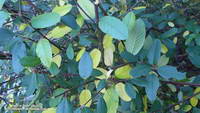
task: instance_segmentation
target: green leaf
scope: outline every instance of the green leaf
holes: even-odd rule
[[[120,40],[126,40],[128,37],[128,29],[127,27],[122,21],[115,17],[111,16],[105,16],[101,18],[99,22],[99,28],[105,33],[110,35],[114,38]]]
[[[96,113],[107,113],[107,109],[106,104],[103,98],[104,97],[100,97],[98,100],[97,104]]]
[[[4,4],[5,0],[0,0],[0,10],[1,10]]]
[[[135,18],[136,18],[134,13],[133,12],[129,12],[123,19],[123,23],[125,23],[128,28],[129,33],[130,32],[134,29],[135,25]]]
[[[31,23],[34,28],[44,28],[49,27],[55,25],[59,22],[60,22],[61,17],[60,16],[60,15],[54,12],[50,13],[45,13],[41,15],[39,15],[35,17],[34,16],[31,20]]]
[[[0,11],[0,26],[1,28],[3,24],[6,20],[7,19],[9,18],[10,14],[9,13],[4,11]]]
[[[150,49],[147,56],[149,64],[157,64],[157,62],[158,62],[160,58],[160,53],[161,55],[160,51],[161,53],[161,44],[160,40],[156,39]]]
[[[73,44],[69,44],[69,45],[66,51],[67,56],[71,61],[74,57],[74,51],[72,45]]]
[[[150,101],[154,101],[156,99],[157,95],[157,91],[160,85],[159,80],[155,75],[149,75],[146,77],[147,83],[145,87],[145,90],[148,98],[149,98]]]
[[[57,75],[59,73],[59,69],[56,63],[52,62],[51,65],[48,70],[49,70],[52,75]]]
[[[151,67],[149,65],[141,64],[142,65],[138,65],[131,70],[130,73],[133,77],[140,77],[144,75],[148,75],[151,70]]]
[[[185,77],[186,73],[178,72],[176,68],[176,67],[165,65],[167,66],[162,66],[157,69],[159,70],[157,70],[160,75],[161,76],[166,79],[174,78],[178,80],[181,80],[185,78],[186,76]]]
[[[56,113],[73,113],[72,105],[70,104],[66,98],[63,98],[63,99],[60,103],[57,108]]]
[[[113,87],[112,87],[108,89],[107,89],[103,97],[106,103],[107,109],[107,113],[117,113],[118,103],[119,105],[119,99],[118,95]]]
[[[93,3],[89,0],[78,0],[77,2],[81,8],[86,12],[84,13],[79,7],[78,10],[79,10],[81,15],[82,15],[84,19],[89,20],[90,20],[88,17],[88,16],[92,18],[93,20],[95,17],[95,8]],[[85,14],[85,13],[88,15],[87,17]]]
[[[134,55],[138,54],[138,53],[142,48],[144,44],[145,40],[146,31],[145,30],[145,25],[142,19],[137,19],[135,25],[135,27],[134,25],[131,31],[129,31],[129,36],[125,43],[126,48],[128,52],[132,53]]]
[[[162,39],[165,39],[170,37],[174,35],[178,32],[178,29],[177,28],[173,28],[171,29],[168,31],[167,31],[160,36]]]
[[[11,51],[12,55],[12,65],[14,72],[18,74],[22,71],[23,71],[24,67],[22,65],[20,61],[25,55],[26,57],[26,49],[25,45],[22,40],[17,40],[14,45]]]
[[[136,91],[134,87],[129,83],[126,83],[125,85],[125,89],[128,95],[133,99],[137,98],[136,97]]]
[[[52,51],[51,46],[48,40],[44,39],[40,39],[38,43],[37,44],[36,49],[36,53],[38,57],[39,57],[43,65],[49,68],[51,66],[52,58]]]
[[[0,28],[0,35],[1,33],[0,40],[0,45],[6,46],[12,39],[13,41],[14,33],[4,28]]]
[[[58,6],[57,6],[51,11],[57,13],[61,16],[63,16],[69,12],[72,8],[72,5],[70,4],[66,4],[68,5]]]
[[[26,56],[24,57],[20,60],[20,61],[22,65],[28,67],[32,67],[36,66],[41,63],[39,58],[38,57],[30,56]]]
[[[193,46],[188,48],[187,47],[186,51],[188,54],[188,56],[193,65],[197,66],[196,67],[200,68],[200,59],[199,61],[200,57],[200,46]]]
[[[84,79],[87,79],[90,75],[91,77],[91,75],[93,68],[93,64],[92,59],[88,52],[85,52],[81,58],[79,62],[79,66],[78,67],[79,71],[79,75]]]
[[[28,85],[26,95],[28,96],[33,95],[33,94],[38,87],[37,76],[37,75],[33,73],[32,75],[29,75],[28,80]]]

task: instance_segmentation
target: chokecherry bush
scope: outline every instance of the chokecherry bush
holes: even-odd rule
[[[200,1],[196,0],[0,0],[0,105],[1,113],[200,113],[200,41]]]

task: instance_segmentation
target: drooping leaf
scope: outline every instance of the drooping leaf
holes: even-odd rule
[[[72,45],[73,44],[69,44],[69,45],[66,51],[67,56],[71,61],[74,57],[74,51]]]
[[[103,97],[106,103],[107,109],[107,113],[117,113],[118,103],[119,105],[119,99],[118,95],[113,87],[112,87],[108,89],[107,89]]]
[[[128,37],[128,29],[127,27],[122,21],[115,17],[109,16],[104,16],[106,17],[102,17],[99,22],[99,28],[105,33],[110,35],[114,38],[120,40],[126,40]]]
[[[129,79],[133,77],[128,73],[131,71],[131,66],[129,65],[125,65],[127,66],[123,66],[121,67],[116,69],[115,72],[115,77],[119,79]]]
[[[158,60],[159,62],[161,49],[161,44],[160,40],[156,39],[150,49],[147,56],[149,64],[157,64]]]
[[[79,62],[78,71],[79,69],[79,74],[83,79],[87,79],[90,75],[91,77],[91,75],[93,68],[93,64],[92,59],[88,52],[85,52],[81,58]]]
[[[100,50],[95,48],[96,49],[93,49],[90,53],[91,59],[92,57],[93,64],[93,68],[95,68],[99,65],[101,58],[101,51]]]
[[[157,91],[160,85],[159,80],[155,75],[148,75],[146,79],[147,81],[147,85],[146,83],[145,89],[147,96],[149,99],[149,100],[154,101],[156,99],[157,95]]]
[[[79,97],[79,104],[82,106],[90,107],[90,106],[92,103],[92,99],[90,98],[92,98],[90,90],[86,89],[84,90],[82,90]]]
[[[63,99],[58,106],[56,110],[56,113],[73,113],[72,105],[70,104],[66,98],[63,98]]]
[[[31,20],[31,23],[34,28],[44,28],[49,27],[55,25],[59,22],[60,22],[60,18],[61,18],[59,14],[57,13],[51,12],[53,13],[45,13],[41,15],[39,15],[35,17],[34,16]]]
[[[115,86],[115,89],[117,93],[121,99],[128,102],[129,101],[131,101],[131,96],[130,98],[125,89],[125,85],[124,84],[120,82],[121,83],[117,83]]]
[[[186,73],[178,72],[176,68],[176,67],[171,66],[167,65],[164,66],[162,66],[157,69],[159,70],[157,70],[160,75],[161,76],[166,79],[174,78],[178,80],[181,80],[185,78],[186,76],[185,77]]]
[[[142,19],[137,19],[135,23],[135,25],[129,33],[128,39],[126,40],[125,44],[127,51],[133,54],[134,55],[138,54],[139,50],[140,51],[144,44],[145,40],[146,31],[145,30],[145,25]]]
[[[26,91],[27,89],[26,95],[28,96],[33,95],[34,91],[38,88],[37,75],[33,73],[32,75],[29,75],[28,80],[28,85]]]
[[[44,39],[40,39],[38,43],[37,42],[36,53],[38,57],[39,57],[41,61],[44,66],[49,67],[51,66],[52,58],[52,51],[51,46],[48,40]]]
[[[58,6],[57,6],[51,11],[57,13],[61,16],[63,16],[69,12],[72,8],[72,5],[70,4],[66,4],[68,5]]]
[[[80,6],[85,12],[85,14],[79,7],[78,11],[79,10],[84,19],[89,20],[90,20],[90,18],[89,19],[88,17],[89,16],[92,19],[96,18],[95,17],[95,8],[93,3],[89,0],[78,0],[77,2]],[[86,14],[89,15],[87,17],[86,15]]]

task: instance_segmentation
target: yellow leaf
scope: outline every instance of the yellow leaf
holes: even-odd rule
[[[22,31],[29,25],[27,24],[23,24],[25,23],[21,24],[20,23],[19,30]]]
[[[50,38],[60,38],[64,36],[64,35],[68,33],[72,30],[70,27],[63,25],[59,25],[61,26],[57,26],[47,34],[47,37]]]
[[[127,102],[130,101],[131,101],[131,97],[129,97],[125,90],[125,85],[124,84],[120,82],[119,84],[118,82],[115,86],[115,89],[121,99]]]
[[[107,76],[108,71],[102,68],[95,68],[103,73],[102,74],[102,75],[96,77],[96,78],[101,79],[108,79],[109,76]]]
[[[200,91],[200,87],[199,87],[195,89],[194,94],[199,93]],[[194,97],[196,97],[196,98],[200,99],[200,94]]]
[[[95,48],[96,49],[93,49],[90,53],[91,59],[92,57],[93,64],[93,68],[95,68],[99,65],[101,58],[101,54],[100,50]]]
[[[52,52],[54,55],[61,53],[60,52],[60,48],[59,50],[56,46],[52,45],[51,44]]]
[[[60,68],[62,59],[61,55],[56,55],[55,58],[54,56],[52,61],[57,64],[58,68],[59,66]]]
[[[131,69],[132,69],[130,65],[127,65],[116,69],[115,72],[115,77],[121,79],[129,79],[133,77],[129,74],[129,73]]]
[[[143,108],[145,112],[146,113],[148,109],[147,96],[144,96],[142,100],[143,100],[143,102],[144,108]]]
[[[121,41],[118,45],[118,49],[120,53],[124,51],[125,49],[125,48],[122,42]]]
[[[168,48],[163,44],[161,46],[161,52],[165,54],[168,52]]]
[[[79,101],[80,105],[83,106],[83,105],[87,107],[90,107],[91,103],[92,103],[91,94],[90,90],[84,89],[86,90],[82,90],[81,94],[80,92]]]
[[[132,8],[136,10],[142,9],[145,9],[147,7],[145,6],[141,6],[137,7]]]
[[[41,113],[56,113],[56,108],[49,108],[45,110]]]
[[[160,67],[168,64],[169,60],[169,57],[165,56],[167,55],[162,55],[159,60],[157,65],[159,66],[157,67]]]
[[[67,4],[67,5],[60,6],[56,6],[53,10],[52,12],[58,13],[60,16],[64,16],[66,14],[72,9],[72,5],[71,4]]]
[[[115,46],[112,41],[113,41],[113,40],[112,36],[109,35],[105,35],[103,39],[103,47],[104,49],[109,48],[110,48],[114,51],[113,52],[115,51]]]
[[[77,60],[78,62],[84,53],[86,49],[84,46],[77,54],[76,58],[76,62]]]
[[[82,28],[82,26],[84,23],[84,18],[80,15],[78,15],[76,21],[80,28],[81,26]]]
[[[113,50],[111,48],[108,48],[104,49],[104,62],[106,66],[112,66],[113,62]]]
[[[180,109],[180,105],[176,105],[174,108],[175,110],[179,110]]]
[[[185,31],[183,34],[183,37],[185,37],[189,35],[191,33],[189,31]]]
[[[177,44],[178,38],[176,36],[173,40],[174,44]]]
[[[194,107],[197,106],[198,102],[198,99],[196,97],[192,97],[190,100],[190,104]]]

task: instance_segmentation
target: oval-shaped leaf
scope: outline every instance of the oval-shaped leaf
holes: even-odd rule
[[[106,17],[102,17],[99,22],[99,28],[105,33],[110,35],[114,38],[120,40],[126,40],[128,37],[128,29],[127,27],[122,21],[115,17],[109,16],[104,16]]]
[[[90,53],[90,55],[93,61],[93,68],[95,68],[99,65],[101,58],[101,54],[100,50],[95,48],[96,49],[93,49]]]
[[[117,113],[117,109],[119,104],[119,99],[118,95],[113,87],[112,87],[108,89],[107,89],[103,97],[106,103],[107,109],[107,113]]]
[[[61,16],[63,16],[69,12],[72,8],[72,5],[70,4],[66,4],[68,5],[58,6],[57,6],[51,11],[57,13]]]
[[[64,98],[60,103],[57,108],[56,111],[56,113],[73,113],[72,105],[70,104],[66,98]]]
[[[181,80],[185,78],[186,77],[185,74],[187,73],[178,72],[176,68],[176,67],[171,66],[167,65],[165,66],[160,66],[162,67],[158,68],[158,72],[160,75],[161,76],[166,79],[173,78],[178,79],[176,80]]]
[[[37,44],[36,49],[36,53],[38,57],[39,57],[43,65],[49,68],[51,66],[52,58],[52,51],[51,46],[48,40],[44,39],[40,39],[38,43]]]
[[[91,97],[92,99],[91,94],[90,90],[85,89],[87,90],[82,90],[79,97],[79,102],[81,106],[83,106],[90,107],[91,103],[92,105],[92,101]]]
[[[128,73],[132,70],[130,69],[132,69],[130,65],[125,65],[127,66],[123,66],[121,67],[116,69],[115,72],[115,77],[121,79],[129,79],[133,77]]]
[[[152,64],[157,64],[158,60],[159,62],[161,49],[161,44],[160,40],[156,39],[150,49],[147,56],[148,60],[149,63]]]
[[[80,6],[82,9],[82,10],[79,8],[80,13],[83,17],[84,19],[88,20],[91,19],[88,17],[91,17],[92,20],[93,19],[95,18],[95,8],[93,3],[89,0],[78,0],[77,2]],[[82,11],[83,9],[84,11],[85,12]]]
[[[122,83],[118,83],[115,85],[115,89],[121,99],[128,102],[128,101],[132,100],[131,99],[127,93],[125,89],[125,85]]]
[[[93,69],[93,64],[92,59],[88,52],[85,52],[81,58],[79,64],[78,68],[79,70],[79,74],[83,79],[87,79],[91,74]]]
[[[49,27],[55,25],[59,22],[60,22],[60,18],[61,18],[59,14],[54,12],[50,13],[47,13],[40,15],[37,16],[32,18],[31,21],[32,26],[35,28],[44,28]]]
[[[138,19],[138,21],[137,19],[135,25],[129,33],[129,36],[125,43],[126,48],[128,52],[133,53],[131,54],[135,55],[140,51],[144,44],[145,40],[146,31],[145,30],[145,25],[142,19]]]
[[[71,61],[74,57],[74,51],[72,45],[73,44],[69,44],[69,45],[66,51],[67,56]]]

